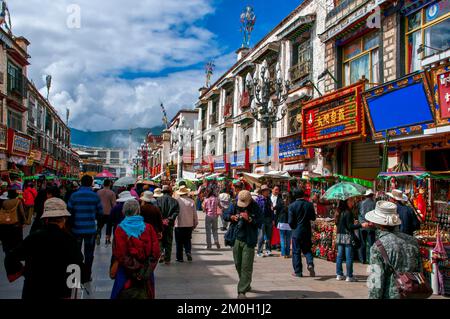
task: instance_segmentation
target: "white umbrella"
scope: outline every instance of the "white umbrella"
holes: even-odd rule
[[[114,184],[114,186],[121,187],[135,184],[136,182],[136,178],[128,176],[118,179]]]

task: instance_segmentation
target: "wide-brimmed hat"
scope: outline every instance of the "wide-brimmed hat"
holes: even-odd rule
[[[408,199],[407,195],[403,193],[404,192],[398,189],[395,189],[391,192],[385,194],[392,198],[396,200],[401,201],[407,202],[408,200]]]
[[[262,192],[267,190],[270,191],[271,191],[271,187],[270,189],[268,185],[262,185],[260,191],[261,194]]]
[[[242,190],[244,191],[239,192],[238,196],[238,200],[237,205],[239,207],[244,208],[248,207],[251,203],[253,199],[250,192],[246,190]]]
[[[153,192],[149,191],[145,191],[141,197],[140,199],[145,202],[150,202],[154,201],[154,196]]]
[[[0,197],[0,200],[7,200],[8,198],[8,192],[4,192]]]
[[[180,189],[175,192],[179,195],[180,195],[180,196],[189,194],[191,190],[185,186],[183,185],[179,188]]]
[[[160,188],[156,188],[153,193],[153,197],[158,198],[163,196],[162,189]]]
[[[53,198],[47,199],[44,204],[44,211],[42,217],[41,215],[41,219],[46,218],[67,217],[72,215],[68,212],[66,203],[61,199],[55,197]]]
[[[364,195],[365,196],[369,196],[374,195],[374,193],[372,189],[368,189],[368,191],[367,189]]]
[[[401,220],[397,212],[397,205],[394,203],[386,201],[377,201],[375,210],[369,211],[365,216],[366,220],[375,224],[387,226],[397,226],[401,224]]]
[[[132,196],[130,191],[124,191],[119,194],[119,199],[118,197],[117,202],[127,202],[129,200],[137,199],[133,196]]]

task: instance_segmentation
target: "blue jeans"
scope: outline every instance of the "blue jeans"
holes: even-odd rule
[[[265,218],[263,223],[260,228],[258,234],[258,238],[257,251],[259,255],[263,252],[263,244],[265,243],[266,252],[267,251],[271,251],[271,247],[272,233],[273,222],[271,218]]]
[[[368,263],[370,260],[370,249],[375,242],[375,231],[373,230],[360,229],[360,234],[361,246],[358,252],[359,254],[359,258],[360,262],[364,263]]]
[[[338,247],[338,253],[336,263],[336,271],[337,275],[342,276],[344,276],[343,271],[342,262],[343,264],[344,253],[345,255],[346,261],[346,265],[347,277],[353,277],[353,246],[351,245],[347,245],[339,244]]]
[[[288,230],[279,230],[280,231],[280,235],[281,255],[284,256],[289,256],[290,254],[291,239],[292,231]]]
[[[78,245],[80,252],[84,241],[84,256],[86,271],[87,278],[90,278],[92,273],[92,267],[94,258],[95,244],[96,235],[95,233],[93,234],[74,234],[78,244]]]
[[[305,256],[308,266],[310,265],[314,266],[313,261],[313,256],[311,250],[311,244],[306,242],[301,239],[293,237],[292,240],[292,245],[293,257],[292,261],[295,274],[300,275],[302,275],[302,265],[301,252]]]

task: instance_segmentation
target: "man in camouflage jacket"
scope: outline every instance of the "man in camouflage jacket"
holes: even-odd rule
[[[378,201],[376,207],[376,209],[366,214],[366,220],[374,226],[377,227],[376,236],[386,250],[390,263],[397,272],[422,272],[422,267],[418,243],[415,238],[409,235],[402,233],[397,230],[397,226],[402,223],[397,213],[395,204],[383,201]],[[378,246],[375,243],[370,250],[370,257],[369,276],[367,282],[369,289],[369,299],[399,299],[400,297],[395,281],[394,274],[391,268],[385,262]]]

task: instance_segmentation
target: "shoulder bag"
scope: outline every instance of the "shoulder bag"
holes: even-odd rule
[[[390,262],[386,251],[382,243],[378,240],[376,244],[379,249],[385,263],[391,269],[393,273],[396,286],[400,295],[401,299],[425,299],[430,297],[433,292],[428,282],[423,273],[419,272],[397,272]]]
[[[16,205],[12,208],[8,210],[7,210],[3,208],[0,209],[0,225],[14,225],[19,223],[18,214],[17,215],[17,210],[19,203],[18,199],[17,201],[16,199]]]

